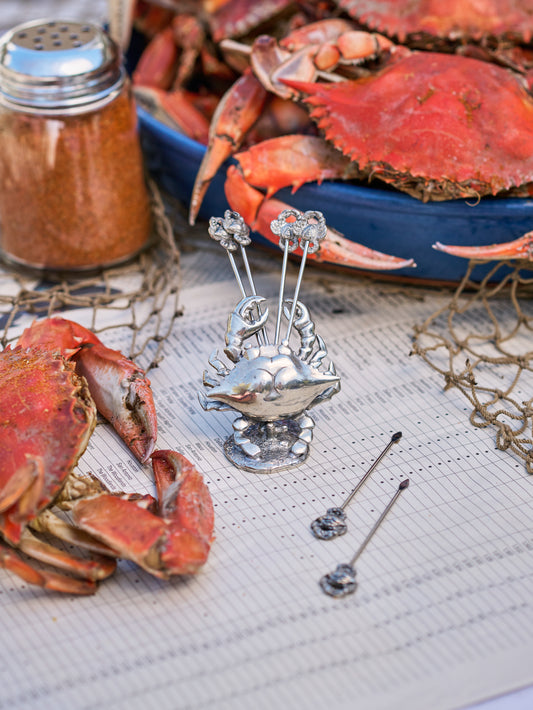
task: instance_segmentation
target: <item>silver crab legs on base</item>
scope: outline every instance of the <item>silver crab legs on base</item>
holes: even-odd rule
[[[203,409],[234,410],[240,415],[233,423],[233,433],[224,444],[225,455],[237,467],[254,472],[270,472],[285,469],[301,463],[307,458],[313,435],[314,422],[308,413],[309,409],[330,398],[340,390],[340,380],[332,363],[326,368],[322,363],[328,352],[321,337],[317,335],[307,307],[298,300],[307,254],[317,250],[326,233],[326,224],[322,213],[313,211],[303,213],[287,208],[271,224],[272,232],[280,237],[280,246],[284,252],[274,338],[270,342],[266,326],[270,315],[264,298],[256,293],[245,250],[249,242],[249,231],[238,212],[227,210],[223,218],[210,218],[209,234],[226,249],[243,298],[229,315],[224,352],[233,367],[223,364],[216,352],[208,359],[217,376],[204,372],[204,390],[198,394]],[[293,298],[285,298],[286,269],[288,254],[300,245],[303,255]],[[249,294],[240,275],[233,255],[239,246],[246,272]],[[281,340],[281,321],[284,316],[287,320],[286,336]],[[290,345],[294,327],[299,340],[297,348]],[[256,335],[257,345],[245,341]]]

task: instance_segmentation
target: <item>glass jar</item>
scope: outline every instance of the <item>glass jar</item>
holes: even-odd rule
[[[135,107],[128,79],[123,67],[119,48],[103,30],[90,24],[41,20],[16,27],[0,39],[0,249],[5,260],[36,268],[65,271],[88,270],[116,264],[133,256],[146,246],[150,231],[150,206],[145,182]]]

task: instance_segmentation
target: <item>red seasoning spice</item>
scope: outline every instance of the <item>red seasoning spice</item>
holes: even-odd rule
[[[108,35],[95,26],[76,23],[40,21],[19,26],[3,38],[0,55],[0,247],[6,260],[33,267],[63,271],[92,269],[118,263],[135,255],[146,245],[150,230],[150,207],[145,183],[135,107],[117,48]]]

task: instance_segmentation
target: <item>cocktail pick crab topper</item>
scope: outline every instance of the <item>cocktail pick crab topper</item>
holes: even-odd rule
[[[269,312],[265,298],[257,295],[245,249],[250,242],[249,229],[237,212],[227,210],[223,218],[211,217],[208,233],[226,249],[242,298],[228,318],[224,352],[231,365],[224,364],[215,351],[208,360],[215,374],[204,371],[204,390],[199,393],[200,403],[205,410],[234,410],[240,415],[233,423],[233,433],[224,444],[225,455],[237,467],[254,472],[270,472],[285,469],[301,463],[307,458],[313,435],[314,422],[308,413],[309,409],[329,399],[340,390],[340,380],[332,363],[326,368],[323,362],[328,352],[323,339],[317,335],[307,307],[298,300],[307,255],[318,249],[326,234],[326,223],[322,213],[314,211],[301,212],[286,208],[271,224],[272,233],[279,236],[283,257],[275,330],[273,338],[268,333]],[[288,257],[299,245],[303,253],[293,298],[284,298]],[[248,281],[248,291],[240,275],[234,254],[239,249]],[[285,337],[281,338],[282,318],[287,320]],[[291,334],[297,342],[296,348],[291,346]]]

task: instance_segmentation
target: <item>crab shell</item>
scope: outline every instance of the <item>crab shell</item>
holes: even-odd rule
[[[219,0],[213,4],[213,11],[208,14],[208,20],[214,41],[217,42],[224,38],[242,36],[265,22],[270,21],[290,7],[292,0],[262,0],[262,2],[242,2],[242,0]]]
[[[0,380],[2,384],[2,395],[0,415],[0,450],[3,454],[0,469],[0,532],[7,539],[16,545],[25,526],[53,501],[85,449],[96,422],[96,410],[84,379],[74,373],[74,364],[65,360],[62,356],[19,346],[12,350],[8,348],[0,353]]]
[[[488,2],[477,0],[413,0],[407,3],[396,0],[338,0],[338,5],[345,10],[355,19],[370,28],[397,38],[402,43],[413,37],[425,36],[428,43],[431,37],[460,41],[471,39],[480,40],[486,37],[502,38],[529,43],[532,33],[532,24],[533,2],[529,0],[500,0]]]
[[[298,415],[313,405],[314,400],[340,381],[338,376],[320,371],[297,357],[287,345],[265,345],[246,350],[243,357],[223,380],[221,384],[210,389],[206,394],[208,399],[228,405],[251,419],[257,419],[263,421],[274,421]]]
[[[335,147],[357,164],[363,177],[376,177],[419,199],[443,200],[457,198],[477,198],[526,185],[533,181],[533,100],[516,75],[501,67],[461,56],[428,52],[411,52],[366,79],[329,84],[289,81],[285,83],[303,93],[303,99],[311,108],[311,115]]]

